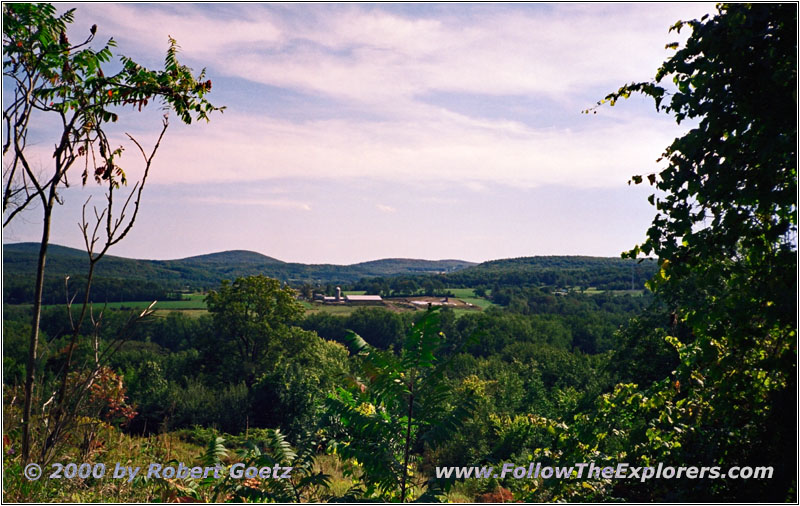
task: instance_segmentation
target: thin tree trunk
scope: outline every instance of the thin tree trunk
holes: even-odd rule
[[[85,293],[80,315],[73,329],[73,332],[68,350],[63,373],[62,382],[57,399],[57,407],[56,416],[60,414],[66,391],[67,377],[70,371],[72,358],[79,334],[89,306],[90,298],[90,292],[94,270],[96,263],[90,258],[90,265],[85,286]]]
[[[409,399],[408,411],[407,415],[408,421],[406,433],[404,452],[404,460],[401,485],[401,493],[400,502],[403,503],[405,502],[409,455],[410,451],[411,430],[412,426],[413,406],[414,397],[413,390],[413,382],[411,388],[411,393]]]
[[[60,423],[65,411],[65,402],[67,386],[67,381],[71,366],[72,359],[78,336],[87,312],[89,306],[90,292],[96,262],[90,259],[90,265],[86,281],[84,299],[80,315],[77,321],[74,325],[73,332],[68,350],[66,359],[62,374],[61,383],[52,415],[50,426],[52,427],[52,432],[50,433],[41,450],[41,461],[45,463],[45,458],[50,446],[53,445],[60,435],[61,429]]]
[[[23,428],[22,447],[22,454],[23,464],[28,464],[30,457],[31,438],[30,427],[30,419],[31,415],[39,335],[39,330],[42,305],[43,285],[47,251],[49,242],[51,219],[51,214],[55,198],[54,184],[44,209],[44,217],[41,242],[37,266],[37,274],[34,298],[31,335],[29,345],[24,396],[24,403],[22,424]]]

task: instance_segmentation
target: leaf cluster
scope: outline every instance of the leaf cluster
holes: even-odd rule
[[[22,157],[27,137],[27,125],[33,111],[56,113],[64,129],[53,156],[67,169],[76,158],[86,157],[82,180],[84,185],[91,176],[99,182],[103,180],[125,184],[125,174],[117,162],[123,150],[111,146],[104,130],[105,125],[118,121],[120,107],[130,105],[140,110],[151,102],[160,102],[166,110],[173,110],[185,124],[196,120],[208,120],[208,113],[225,109],[211,104],[206,98],[212,86],[202,70],[196,77],[190,69],[176,60],[179,49],[176,41],[170,37],[163,70],[147,69],[127,57],[119,57],[123,67],[117,72],[106,74],[104,67],[112,60],[115,41],[110,38],[99,50],[91,47],[98,27],[93,26],[87,38],[78,43],[71,43],[67,35],[68,25],[74,21],[74,8],[58,16],[52,4],[7,3],[3,5],[3,76],[14,83],[14,96],[4,107],[5,132],[4,155],[12,146],[17,157]]]
[[[350,389],[340,388],[328,398],[326,405],[332,419],[330,425],[339,427],[339,433],[331,435],[330,450],[344,458],[356,462],[362,473],[361,478],[366,486],[361,496],[403,500],[407,497],[408,481],[415,474],[413,462],[421,463],[421,454],[424,448],[435,448],[454,434],[473,409],[474,400],[468,397],[456,400],[452,389],[444,380],[444,373],[449,363],[437,360],[437,352],[442,346],[445,336],[440,330],[438,310],[434,308],[427,311],[407,332],[400,356],[372,347],[357,334],[350,332],[347,337],[349,348],[359,361],[359,374],[350,378]],[[431,499],[448,485],[429,480],[425,497]]]
[[[609,419],[615,409],[613,428],[627,439],[617,452],[654,460],[667,457],[686,462],[712,462],[725,465],[772,464],[778,473],[768,487],[729,481],[689,485],[684,491],[694,499],[759,500],[785,500],[795,487],[796,454],[786,451],[796,439],[797,152],[797,6],[786,4],[720,4],[716,15],[673,25],[673,31],[688,27],[693,30],[685,45],[662,65],[653,82],[627,85],[606,97],[611,104],[636,92],[652,97],[657,109],[673,115],[678,123],[691,119],[697,125],[671,143],[661,158],[668,166],[647,179],[661,193],[650,197],[658,212],[644,242],[623,256],[657,255],[660,268],[648,285],[671,314],[672,322],[663,338],[676,353],[679,361],[670,375],[642,389],[621,385],[596,413]],[[633,487],[631,493],[652,500],[653,490],[644,492]],[[673,92],[660,83],[671,79]],[[640,184],[644,177],[635,175],[632,182]]]

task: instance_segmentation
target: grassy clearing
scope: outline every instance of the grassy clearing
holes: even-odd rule
[[[179,312],[184,315],[193,318],[198,318],[204,315],[209,314],[208,310],[204,309],[183,309],[179,310],[173,309],[161,309],[154,312],[155,317],[165,317],[169,314],[175,312]]]
[[[475,298],[476,296],[473,288],[447,288],[446,290],[454,294],[455,297],[463,299],[466,298]]]
[[[207,307],[204,300],[206,295],[197,293],[183,295],[185,300],[169,300],[157,301],[154,310],[205,310]],[[104,308],[118,310],[126,310],[145,309],[154,301],[145,299],[144,301],[133,301],[111,302],[104,303],[100,302],[92,303],[96,309],[100,309]],[[45,305],[46,308],[57,307],[64,307],[64,304],[57,304],[53,305]],[[18,307],[26,306],[30,307],[30,305],[18,305]]]
[[[482,310],[484,310],[492,306],[497,306],[486,298],[478,297],[475,293],[474,289],[470,288],[448,288],[447,290],[454,294],[455,297],[467,303],[477,306]]]
[[[482,311],[488,308],[497,305],[492,302],[486,299],[474,297],[472,298],[462,297],[459,299],[465,302],[472,304],[479,307]]]
[[[203,299],[204,295],[186,300],[173,301],[175,300],[157,301],[153,309],[160,310],[189,310],[206,309],[206,304]],[[143,309],[149,306],[152,301],[127,301],[125,302],[109,302],[107,307],[111,309]]]
[[[327,313],[337,315],[349,315],[361,306],[350,306],[342,304],[311,304],[303,301],[303,304],[306,309],[306,314],[323,313]]]
[[[614,295],[623,295],[640,296],[644,296],[644,290],[642,289],[638,289],[636,290],[610,290],[610,292]]]

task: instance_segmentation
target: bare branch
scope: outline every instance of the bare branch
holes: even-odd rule
[[[109,248],[120,241],[126,236],[133,226],[138,215],[140,207],[142,193],[146,183],[153,160],[159,148],[165,133],[169,125],[168,118],[165,114],[162,123],[163,127],[149,156],[148,156],[139,142],[129,134],[126,134],[131,141],[135,144],[141,153],[145,161],[145,170],[137,190],[135,187],[131,194],[136,193],[136,200],[134,201],[132,214],[130,219],[125,227],[119,235],[115,238],[111,233],[107,238],[107,243],[105,247],[102,251],[95,259],[99,261]],[[123,216],[130,200],[130,195],[122,209]],[[112,232],[116,233],[119,225]]]

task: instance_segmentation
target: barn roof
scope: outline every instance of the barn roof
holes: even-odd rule
[[[382,301],[381,295],[346,295],[345,298],[347,301],[351,301],[355,302],[360,301]]]

